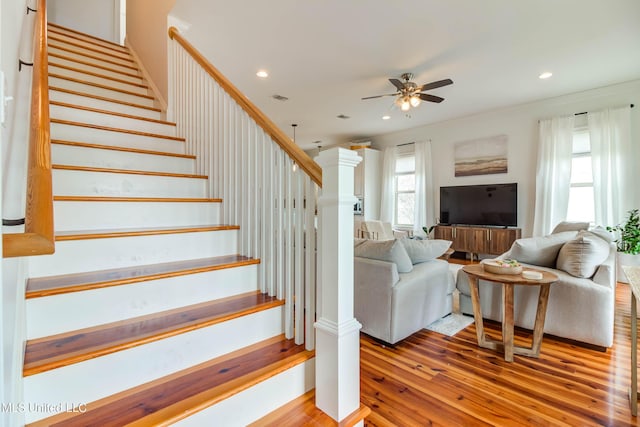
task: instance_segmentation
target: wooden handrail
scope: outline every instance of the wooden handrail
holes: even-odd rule
[[[176,27],[170,27],[168,31],[169,37],[176,40],[196,61],[250,116],[289,156],[300,168],[306,172],[309,176],[318,186],[322,187],[322,171],[319,165],[312,159],[298,146],[279,128],[256,106],[241,92],[217,69],[193,46],[185,39],[181,36]]]
[[[47,50],[47,38],[46,27],[47,23],[46,0],[38,0],[38,19],[36,24],[34,64],[33,68],[28,159],[26,212],[25,217],[25,233],[3,234],[3,257],[10,257],[40,255],[53,253],[55,248],[54,238],[52,184],[51,169],[49,102],[48,89]]]

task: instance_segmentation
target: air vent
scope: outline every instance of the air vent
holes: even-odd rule
[[[350,116],[347,116],[343,114],[341,114],[336,117],[344,120],[349,119],[350,119]]]
[[[315,140],[317,141],[314,141],[311,143],[315,144],[319,144],[323,141],[319,140]]]
[[[276,100],[284,102],[289,100],[289,98],[278,94],[274,94],[273,96],[272,94],[272,98],[276,99]]]

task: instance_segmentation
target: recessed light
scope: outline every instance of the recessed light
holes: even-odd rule
[[[538,78],[543,79],[547,79],[551,77],[552,75],[552,73],[550,72],[544,72],[538,76],[540,77]]]
[[[384,115],[383,117],[382,115],[382,120],[389,120],[391,117],[388,115]]]
[[[260,70],[255,74],[260,78],[267,78],[269,75],[267,71],[265,70]]]

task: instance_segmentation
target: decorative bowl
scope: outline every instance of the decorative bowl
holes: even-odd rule
[[[522,273],[523,268],[517,261],[513,260],[499,260],[495,259],[493,260],[487,260],[482,263],[483,269],[487,272],[495,274],[500,274],[517,275]]]

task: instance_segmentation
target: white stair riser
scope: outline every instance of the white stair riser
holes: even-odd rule
[[[49,76],[49,82],[50,86],[62,88],[86,94],[99,96],[143,106],[154,107],[154,100],[146,97],[116,91],[105,88],[92,86],[87,84],[75,82],[60,78]],[[141,95],[147,95],[146,90],[142,89],[133,92],[139,93]]]
[[[131,59],[119,55],[113,56],[105,52],[97,52],[81,47],[71,45],[65,42],[61,42],[57,40],[50,40],[49,46],[50,46],[54,49],[60,48],[59,50],[67,49],[66,52],[70,53],[70,54],[88,58],[92,61],[107,62],[116,64],[120,66],[131,67],[136,67],[135,63]]]
[[[66,120],[124,129],[170,136],[176,136],[176,126],[172,124],[154,122],[132,118],[117,116],[112,114],[102,113],[57,105],[50,105],[50,114],[51,118]]]
[[[95,63],[99,66],[109,68],[114,70],[131,74],[135,74],[139,72],[138,70],[129,66],[116,63],[112,62],[108,62],[87,57],[87,56],[73,52],[70,52],[66,50],[59,49],[54,45],[48,45],[48,51],[53,53],[59,56],[63,56],[69,59],[73,60],[77,60],[85,62]]]
[[[315,359],[310,359],[251,387],[189,417],[171,425],[177,427],[190,427],[213,426],[238,427],[245,426],[267,415],[282,406],[314,388],[315,378]]]
[[[141,175],[122,173],[98,172],[54,169],[52,174],[53,178],[53,189],[54,195],[71,196],[99,196],[122,197],[154,197],[175,198],[179,197],[196,198],[206,198],[206,179],[163,176]]]
[[[85,81],[133,92],[144,94],[148,94],[148,89],[142,88],[138,85],[117,81],[101,75],[98,76],[64,68],[57,67],[49,64],[48,70],[50,74],[62,75],[74,79]]]
[[[51,89],[49,93],[51,101],[56,101],[105,110],[110,111],[119,112],[126,114],[161,120],[163,119],[163,114],[159,111],[157,111],[119,103],[96,99],[91,97],[68,93]]]
[[[193,173],[195,165],[195,160],[189,158],[147,154],[114,150],[72,146],[54,143],[52,146],[52,163],[57,164],[97,167],[117,169],[138,170],[189,174]]]
[[[32,339],[57,334],[168,310],[257,290],[257,265],[246,266],[148,281],[144,282],[38,298],[27,299],[27,338]]]
[[[56,37],[63,37],[72,40],[76,43],[86,43],[91,46],[96,46],[96,48],[100,48],[102,46],[109,48],[116,48],[118,47],[103,40],[98,39],[87,36],[83,34],[80,34],[68,31],[64,28],[49,26],[48,29],[51,33],[55,33]]]
[[[138,74],[133,70],[125,74],[125,73],[114,71],[108,67],[104,68],[102,67],[98,67],[81,63],[58,56],[50,55],[49,58],[49,65],[51,66],[57,64],[74,68],[92,73],[127,81],[133,83],[142,84],[143,80],[142,76],[135,77],[130,74]]]
[[[24,402],[64,402],[87,403],[190,367],[230,352],[282,333],[283,327],[281,306],[211,326],[89,360],[24,378]],[[26,413],[26,423],[47,417],[50,413]]]
[[[123,237],[69,241],[57,241],[55,254],[30,258],[29,271],[29,277],[39,277],[134,266],[228,255],[238,253],[237,230],[221,230],[217,231],[141,236]]]
[[[185,149],[185,143],[179,140],[143,135],[100,129],[94,129],[89,127],[72,125],[61,123],[51,123],[50,130],[51,138],[59,140],[81,142],[98,144],[110,146],[124,147],[147,150],[183,154]]]
[[[49,36],[49,42],[69,49],[71,49],[79,53],[91,55],[113,61],[119,61],[126,65],[132,65],[134,62],[132,57],[128,52],[124,52],[117,50],[107,49],[99,46],[63,36],[56,33],[51,33]]]
[[[82,201],[54,201],[54,218],[56,231],[81,230],[92,230],[128,228],[174,226],[194,226],[220,223],[220,203],[210,202],[104,202]]]

